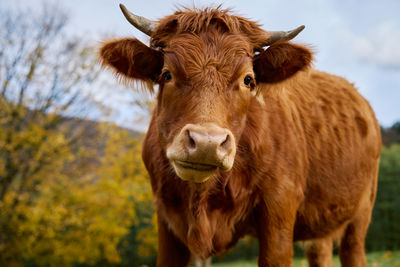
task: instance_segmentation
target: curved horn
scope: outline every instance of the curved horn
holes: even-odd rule
[[[267,40],[266,45],[270,45],[276,42],[281,41],[287,41],[292,39],[298,35],[305,27],[306,26],[302,25],[293,30],[289,31],[269,31],[267,32],[269,36]]]
[[[144,33],[149,36],[151,36],[156,26],[156,23],[145,18],[144,17],[132,14],[123,4],[120,4],[119,6],[127,20],[136,28]]]

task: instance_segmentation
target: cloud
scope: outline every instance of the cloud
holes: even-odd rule
[[[400,51],[399,47],[400,41],[400,30],[399,23],[393,22],[384,22],[372,29],[364,36],[358,35],[347,30],[341,31],[341,37],[346,38],[350,45],[351,50],[358,59],[364,62],[370,63],[383,68],[400,69]]]

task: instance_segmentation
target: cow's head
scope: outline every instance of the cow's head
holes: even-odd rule
[[[132,14],[121,4],[121,9],[128,20],[137,28],[151,37],[151,45],[148,47],[136,39],[124,39],[112,41],[103,45],[100,52],[104,64],[113,68],[116,73],[127,78],[151,82],[159,85],[155,114],[158,125],[160,142],[166,155],[178,176],[184,180],[202,182],[221,171],[227,171],[232,168],[236,152],[236,148],[246,124],[249,104],[258,92],[260,83],[277,83],[289,77],[309,65],[312,57],[310,51],[304,47],[286,42],[293,38],[305,27],[303,26],[288,32],[268,32],[263,30],[255,23],[240,17],[230,15],[229,12],[218,9],[190,10],[179,11],[162,19],[156,23]]]

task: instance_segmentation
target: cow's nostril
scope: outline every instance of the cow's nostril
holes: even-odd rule
[[[192,136],[191,135],[190,130],[187,130],[186,135],[187,133],[187,144],[189,148],[194,149],[196,148],[196,143]]]
[[[230,140],[230,136],[228,135],[226,135],[226,137],[224,141],[220,144],[220,147],[225,148],[227,148],[229,146]]]

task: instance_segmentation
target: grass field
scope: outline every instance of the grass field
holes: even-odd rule
[[[368,266],[375,267],[385,267],[400,266],[400,251],[394,251],[396,252],[389,251],[384,252],[375,252],[367,254]],[[216,263],[212,264],[212,267],[257,267],[256,260],[252,261],[240,261],[225,263]],[[302,258],[295,258],[294,263],[294,267],[307,267],[308,265],[306,259]],[[334,257],[334,262],[333,267],[340,267],[340,263],[338,257]]]

